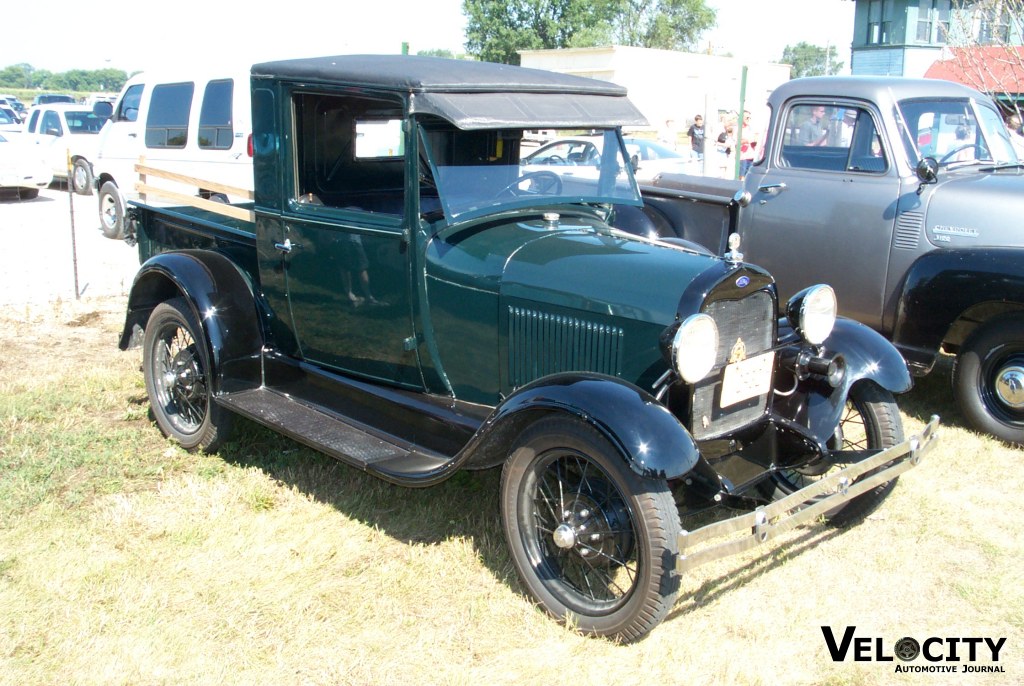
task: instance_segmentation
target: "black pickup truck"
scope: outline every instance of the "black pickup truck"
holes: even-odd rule
[[[964,417],[977,429],[1016,445],[1024,442],[1024,174],[998,111],[989,97],[966,87],[941,80],[861,77],[824,77],[791,80],[770,96],[771,118],[763,144],[763,156],[741,183],[665,174],[644,190],[646,217],[626,208],[616,223],[638,233],[688,239],[721,255],[730,232],[740,233],[745,257],[774,273],[783,299],[812,283],[826,281],[836,289],[841,313],[869,326],[893,341],[916,375],[931,372],[941,351],[954,355],[953,392]]]
[[[759,544],[800,523],[826,518],[836,526],[856,521],[877,506],[934,442],[936,420],[920,435],[906,440],[893,396],[910,388],[910,374],[896,349],[873,330],[837,315],[833,290],[819,284],[792,295],[781,318],[772,276],[733,253],[720,257],[619,231],[608,225],[613,206],[642,204],[620,130],[645,121],[620,88],[603,82],[493,64],[397,56],[345,56],[258,64],[252,70],[255,202],[223,207],[197,199],[194,207],[134,203],[128,221],[143,262],[131,290],[121,347],[141,340],[146,387],[159,429],[186,448],[211,450],[226,439],[235,414],[249,418],[391,482],[406,486],[435,485],[463,469],[502,468],[500,509],[512,559],[535,602],[583,631],[628,641],[641,638],[663,619],[677,596],[680,572]],[[597,163],[583,168],[539,169],[524,163],[523,132],[536,128],[594,132],[604,140]],[[688,532],[681,523],[722,504],[749,511]]]

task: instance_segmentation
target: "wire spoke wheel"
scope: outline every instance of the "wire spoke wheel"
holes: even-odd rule
[[[143,366],[147,390],[155,419],[161,430],[188,450],[211,450],[227,435],[230,415],[213,402],[209,357],[201,331],[189,307],[180,297],[160,304],[153,311],[145,329]]]
[[[673,571],[678,548],[679,518],[666,481],[637,476],[607,440],[593,428],[577,420],[552,415],[529,426],[517,440],[502,473],[502,518],[513,561],[529,593],[553,616],[576,625],[581,631],[631,641],[641,638],[662,620],[674,601],[679,581]]]
[[[835,432],[827,444],[830,449],[843,451],[880,450],[897,444],[903,440],[902,422],[893,395],[871,382],[863,381],[856,384],[850,389],[844,409]],[[818,460],[802,466],[781,469],[775,473],[768,490],[775,499],[780,498],[813,484],[844,467],[825,460]],[[841,527],[859,521],[879,506],[895,486],[896,478],[870,490],[828,513],[826,517],[831,525]]]
[[[634,588],[640,563],[634,541],[636,528],[627,504],[607,475],[582,454],[554,450],[537,460],[521,494],[523,511],[532,512],[526,544],[531,554],[544,568],[552,591],[568,603],[590,612],[602,612],[613,608],[625,599]]]

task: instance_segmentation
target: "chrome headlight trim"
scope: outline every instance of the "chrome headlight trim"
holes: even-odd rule
[[[795,326],[799,334],[810,344],[819,345],[825,341],[831,333],[835,324],[837,313],[837,302],[835,293],[831,286],[820,284],[805,289],[794,296],[787,305],[787,315],[791,324]]]
[[[717,355],[719,338],[717,326],[713,318],[706,314],[695,314],[686,318],[673,336],[672,345],[672,358],[674,367],[682,379],[688,383],[694,383],[706,377],[714,367]]]

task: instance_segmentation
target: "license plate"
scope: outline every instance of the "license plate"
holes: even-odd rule
[[[769,352],[725,366],[719,405],[722,409],[742,401],[765,394],[770,390],[772,381],[774,365],[774,352]]]

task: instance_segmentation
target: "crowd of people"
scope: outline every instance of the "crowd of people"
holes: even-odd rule
[[[702,114],[696,114],[686,132],[692,156],[696,159],[702,161],[709,155],[711,175],[733,179],[736,169],[736,160],[739,159],[739,175],[741,179],[759,157],[762,151],[760,144],[762,133],[752,120],[750,112],[745,110],[741,119],[735,112],[724,113],[714,125],[706,124]],[[659,135],[659,140],[674,149],[678,148],[678,136],[674,120],[668,119]]]

